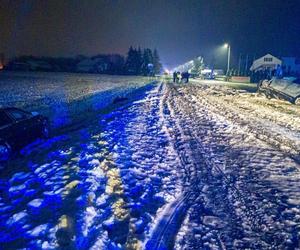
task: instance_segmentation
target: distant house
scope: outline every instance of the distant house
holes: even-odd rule
[[[30,70],[37,71],[51,71],[52,69],[52,67],[48,62],[40,60],[28,60],[27,63],[29,64]]]
[[[6,67],[6,69],[13,70],[28,71],[30,70],[30,65],[26,62],[21,62],[16,61],[9,63]]]
[[[299,76],[300,72],[300,58],[292,57],[282,57],[283,65],[282,63],[283,69],[288,75],[298,74]]]
[[[214,69],[213,72],[213,74],[217,76],[221,76],[224,75],[224,70],[222,69]]]
[[[267,71],[265,70],[271,71],[276,69],[278,65],[282,65],[282,60],[270,54],[266,54],[266,55],[262,57],[255,60],[250,68],[250,70],[255,72],[260,71]]]
[[[7,69],[11,70],[30,71],[52,71],[53,68],[48,62],[41,60],[28,59],[20,61],[16,60],[11,62],[7,65]]]
[[[76,71],[78,72],[87,73],[112,73],[121,72],[122,68],[124,64],[124,59],[122,56],[113,54],[111,55],[103,55],[102,54],[89,58],[85,58],[78,63],[77,63],[76,67]]]
[[[94,58],[88,58],[81,61],[76,65],[76,71],[86,73],[101,73],[107,71],[109,65],[108,64],[103,57],[96,57]]]

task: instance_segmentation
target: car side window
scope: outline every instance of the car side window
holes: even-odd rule
[[[0,112],[0,127],[2,127],[10,124],[12,121],[6,114],[5,112],[1,111]]]
[[[27,113],[23,112],[20,110],[10,110],[9,113],[15,120],[20,121],[18,120],[23,120],[29,118],[29,115]]]

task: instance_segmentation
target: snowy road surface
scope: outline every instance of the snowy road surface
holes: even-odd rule
[[[196,83],[185,85],[174,85],[167,83],[158,83],[136,100],[105,115],[95,116],[94,120],[87,123],[84,129],[73,131],[29,146],[23,158],[11,163],[12,172],[1,179],[0,218],[0,248],[9,249],[208,249],[299,249],[300,233],[300,108],[285,102],[265,99],[256,95],[213,84]]]

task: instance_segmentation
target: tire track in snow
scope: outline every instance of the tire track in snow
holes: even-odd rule
[[[223,171],[219,166],[212,161],[206,157],[201,158],[204,160],[206,166],[209,166],[213,169],[217,170],[222,177],[224,183],[228,188],[232,190],[233,199],[238,200],[244,204],[251,204],[251,202],[243,193],[243,192],[238,189],[235,184]],[[261,227],[261,224],[264,220],[262,216],[260,217],[258,216],[257,211],[247,208],[245,212],[244,211],[244,216],[248,218],[250,222],[252,230],[255,232]],[[174,91],[181,102],[178,106],[186,108],[190,110],[184,110],[189,114],[195,113],[192,109],[192,104],[188,98],[180,93],[178,91],[174,85],[171,85],[171,90]],[[209,155],[209,152],[204,148],[202,144],[197,137],[195,130],[188,129],[188,133],[190,137],[195,141],[198,147],[198,151],[202,156]],[[259,232],[257,232],[257,237],[259,236]],[[263,223],[266,224],[266,222]]]
[[[192,203],[196,198],[195,193],[187,190],[176,200],[167,206],[164,210],[163,214],[158,223],[154,229],[150,238],[146,243],[145,248],[149,250],[161,249],[173,249],[175,238],[178,231],[185,216],[187,211]],[[164,126],[169,138],[170,143],[173,143],[173,147],[177,153],[181,163],[181,167],[185,169],[185,173],[188,174],[187,170],[185,168],[189,161],[188,157],[184,154],[178,154],[178,147],[176,147],[176,140],[173,139],[173,132],[169,130],[168,126],[170,121],[166,118],[170,112],[167,108],[165,104],[168,95],[165,84],[160,86],[159,90],[160,100],[160,119]],[[189,182],[190,180],[189,175],[187,177]]]
[[[191,156],[194,167],[191,171],[192,173],[196,173],[196,176],[193,176],[193,180],[189,187],[189,193],[193,193],[197,192],[197,196],[202,192],[203,182],[203,177],[206,178],[206,175],[211,175],[213,170],[217,170],[224,180],[226,185],[234,189],[239,199],[243,196],[238,189],[234,184],[231,179],[227,177],[225,173],[212,161],[207,158],[206,155],[209,155],[202,145],[197,136],[193,131],[197,128],[193,127],[186,127],[178,117],[179,111],[175,109],[175,105],[170,104],[170,99],[174,101],[174,92],[181,102],[177,105],[181,107],[186,106],[186,103],[189,103],[188,107],[190,108],[191,104],[187,98],[178,92],[177,88],[172,84],[169,85],[169,90],[171,93],[168,100],[167,100],[166,104],[173,115],[173,119],[176,120],[177,126],[179,130],[179,137],[186,136],[185,143],[189,143],[190,151],[184,153],[188,154],[190,158]],[[217,242],[219,249],[227,249],[219,234],[217,237]],[[190,110],[186,110],[189,115],[195,113]],[[200,172],[204,172],[204,174],[197,174]],[[202,185],[199,187],[200,182]]]
[[[226,175],[222,169],[205,155],[209,155],[209,153],[198,139],[199,137],[195,132],[196,126],[185,126],[178,117],[179,111],[174,108],[170,101],[176,99],[178,107],[185,108],[186,114],[194,114],[193,105],[189,99],[178,91],[174,85],[169,85],[171,86],[163,89],[165,93],[162,99],[162,104],[161,112],[165,123],[169,123],[169,136],[174,138],[174,145],[186,174],[186,179],[187,183],[184,196],[173,203],[167,208],[165,213],[149,241],[146,246],[147,249],[171,249],[174,244],[175,235],[177,232],[187,211],[196,199],[203,185],[199,185],[202,175],[198,176],[199,166],[205,169],[210,169],[210,171],[216,171],[220,174],[223,183],[229,191],[234,201],[238,201],[245,206],[241,211],[242,217],[246,218],[252,232],[252,237],[255,237],[256,244],[263,246],[269,245],[260,239],[260,233],[264,231],[268,228],[271,230],[269,223],[264,219],[264,215],[257,212],[255,206],[247,195],[251,191],[244,192],[237,187],[231,178]],[[219,234],[218,236],[218,245],[220,249],[225,249],[226,247]],[[229,203],[228,207],[232,206],[232,200],[226,200],[225,203]],[[210,122],[212,126],[216,126],[213,121],[206,119],[206,122]],[[206,172],[204,176],[212,173]],[[171,119],[168,117],[171,113]],[[193,196],[192,200],[188,199]],[[231,218],[237,221],[237,219]]]
[[[229,120],[232,120],[245,128],[248,132],[252,134],[259,140],[263,141],[273,147],[283,152],[288,157],[292,158],[296,162],[300,165],[299,141],[295,140],[290,140],[292,139],[284,135],[289,131],[287,127],[283,126],[282,122],[276,121],[276,119],[272,117],[267,120],[266,115],[262,116],[260,113],[256,114],[252,114],[252,112],[247,112],[247,118],[242,114],[241,110],[245,109],[247,107],[242,106],[238,101],[231,97],[232,101],[229,101],[224,98],[220,100],[216,98],[212,99],[212,96],[208,95],[202,96],[201,101],[202,105],[208,106],[216,115],[220,115],[225,117]],[[196,89],[200,86],[193,86],[192,84],[191,88],[195,91],[191,91],[192,95],[191,96],[192,99],[197,99],[195,94],[200,92]],[[295,138],[299,137],[299,133],[294,129],[289,129],[293,134]],[[201,86],[202,90],[206,90],[204,86]],[[223,110],[225,105],[227,110]],[[219,88],[218,91],[222,91]],[[256,105],[255,107],[261,107]]]
[[[192,192],[188,192],[167,207],[162,219],[161,219],[156,228],[156,229],[152,235],[151,239],[147,243],[145,248],[149,250],[154,249],[172,249],[174,245],[174,241],[178,230],[184,218],[186,212],[189,207],[191,202],[196,198],[191,196],[193,196]]]
[[[173,249],[175,241],[176,235],[184,219],[189,208],[195,201],[200,193],[199,180],[196,174],[197,165],[205,163],[206,167],[212,164],[206,160],[202,152],[200,152],[201,158],[195,159],[192,155],[192,146],[190,140],[191,139],[195,141],[195,138],[189,133],[189,141],[182,141],[182,139],[187,133],[176,119],[174,119],[174,110],[170,105],[168,98],[170,98],[170,89],[166,89],[166,84],[161,91],[165,92],[162,97],[160,105],[161,117],[164,123],[170,125],[167,129],[169,135],[170,141],[173,141],[175,150],[176,150],[182,166],[185,170],[186,178],[186,182],[184,194],[166,208],[163,215],[146,245],[146,249]],[[224,244],[220,238],[218,237],[220,249],[225,249]],[[169,117],[171,113],[171,117]]]
[[[255,241],[259,243],[260,247],[276,247],[276,245],[281,243],[283,239],[280,235],[276,236],[268,233],[270,235],[262,238],[261,233],[269,231],[274,233],[274,226],[266,220],[264,211],[257,210],[257,204],[253,203],[252,197],[252,191],[250,191],[248,187],[242,186],[242,190],[234,184],[229,176],[229,179],[220,167],[208,158],[204,157],[207,166],[211,166],[221,174],[224,181],[223,182],[232,193],[233,202],[235,200],[239,200],[242,205],[242,217],[247,218],[247,220],[251,229],[252,236],[255,237]],[[186,131],[196,144],[198,149],[204,155],[210,154],[209,149],[215,145],[208,145],[209,148],[205,148],[199,140],[199,132],[201,137],[201,129],[203,130],[202,126],[199,122],[204,119],[207,124],[207,127],[214,126],[218,126],[209,117],[207,111],[211,105],[205,106],[207,105],[196,107],[200,110],[196,110],[193,107],[195,104],[194,100],[189,98],[183,93],[178,92],[175,86],[171,85],[170,87],[174,94],[171,99],[173,106],[177,106],[176,115],[180,117],[180,112],[186,114],[194,114],[191,119],[184,116],[187,120],[183,123],[182,127],[187,128]],[[207,118],[203,116],[202,117],[198,116],[197,112],[206,114]],[[221,138],[226,140],[226,136]],[[192,96],[195,94],[193,91]],[[217,135],[213,135],[215,138]],[[229,202],[232,202],[230,199]]]

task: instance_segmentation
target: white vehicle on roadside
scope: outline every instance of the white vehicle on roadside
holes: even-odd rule
[[[297,105],[300,105],[300,79],[295,77],[285,77],[281,79],[275,77],[270,80],[265,80],[261,81],[258,85],[258,92],[264,94],[268,97],[273,97],[286,100]]]

